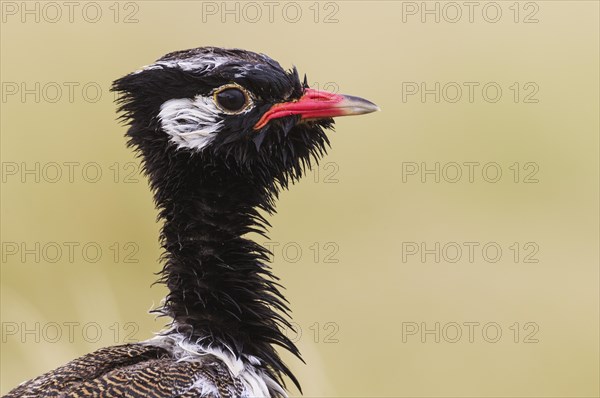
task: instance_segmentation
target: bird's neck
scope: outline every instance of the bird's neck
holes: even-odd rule
[[[243,178],[219,165],[200,162],[204,166],[195,166],[191,163],[180,164],[176,161],[156,170],[153,187],[160,217],[164,222],[161,237],[165,255],[161,281],[167,285],[169,293],[160,312],[173,318],[174,330],[185,335],[190,342],[220,347],[242,358],[251,356],[259,359],[276,374],[283,373],[293,378],[274,349],[273,344],[282,346],[299,356],[297,349],[281,330],[287,326],[285,302],[269,269],[265,264],[268,252],[260,245],[245,236],[252,232],[263,232],[264,223],[258,208],[270,210],[274,193],[250,178]]]

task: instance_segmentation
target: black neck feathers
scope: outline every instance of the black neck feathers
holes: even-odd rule
[[[268,251],[248,236],[257,234],[265,236],[268,224],[262,214],[272,214],[279,190],[299,179],[324,153],[330,144],[324,130],[333,127],[333,119],[325,118],[302,124],[298,116],[289,116],[273,121],[256,132],[253,128],[263,113],[275,103],[298,100],[306,86],[301,83],[295,70],[285,72],[276,62],[265,56],[247,52],[208,48],[194,51],[203,56],[195,60],[196,70],[185,70],[190,60],[183,58],[180,65],[171,65],[169,56],[159,63],[114,81],[113,89],[120,94],[118,101],[122,119],[130,125],[127,135],[129,144],[139,153],[153,192],[160,219],[163,223],[161,238],[164,265],[160,279],[169,289],[164,305],[156,311],[173,319],[173,326],[167,333],[181,333],[190,342],[218,348],[246,360],[258,359],[264,369],[276,380],[288,375],[299,388],[297,380],[279,357],[275,347],[283,347],[300,358],[299,351],[283,330],[290,327],[286,302],[279,290],[277,280],[267,265]],[[233,79],[253,92],[255,106],[248,112],[237,115],[215,114],[212,109],[210,92],[215,87],[230,84]],[[210,144],[200,147],[181,147],[172,134],[210,134]],[[190,130],[167,131],[161,115],[183,127],[193,121],[207,130],[200,133]],[[161,113],[169,100],[198,102],[171,102],[172,110],[183,103],[193,108],[166,116]],[[229,57],[225,64],[217,65],[225,57]],[[206,127],[205,120],[213,124]]]
[[[278,287],[277,279],[265,263],[269,257],[269,251],[246,236],[251,233],[265,236],[268,223],[260,213],[274,213],[274,203],[280,188],[301,177],[304,169],[319,158],[329,141],[321,131],[322,140],[313,148],[306,146],[304,156],[280,158],[287,151],[272,142],[272,155],[267,165],[259,155],[241,162],[235,153],[225,156],[209,151],[194,152],[176,149],[171,142],[151,138],[165,134],[156,126],[144,126],[133,124],[128,133],[131,145],[140,150],[145,171],[149,178],[160,219],[164,222],[161,233],[164,266],[160,280],[170,289],[163,306],[156,311],[172,318],[174,327],[170,332],[183,333],[190,342],[220,347],[239,357],[253,356],[259,358],[273,378],[281,380],[281,374],[286,375],[300,388],[297,380],[278,355],[274,346],[283,347],[300,358],[299,351],[282,329],[290,327],[286,302]],[[255,144],[249,140],[247,151],[256,153]]]

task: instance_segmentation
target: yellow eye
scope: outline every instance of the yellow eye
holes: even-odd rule
[[[240,113],[249,107],[252,103],[249,93],[242,87],[236,84],[229,84],[220,87],[214,92],[213,96],[215,104],[224,112],[230,114],[235,114]]]

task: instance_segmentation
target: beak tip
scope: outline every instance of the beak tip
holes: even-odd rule
[[[381,111],[381,108],[375,104],[369,102],[369,104],[366,104],[360,107],[356,113],[357,114],[366,114],[370,113],[379,112]]]
[[[379,106],[372,102],[363,98],[351,96],[343,96],[344,100],[341,105],[348,109],[348,115],[358,115],[381,111],[381,109]]]
[[[373,112],[377,112],[381,111],[381,109],[378,105],[374,103],[369,101],[370,106],[372,110],[370,111]]]

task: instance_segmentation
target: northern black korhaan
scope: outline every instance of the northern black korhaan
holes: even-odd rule
[[[170,53],[155,62],[114,82],[123,119],[130,125],[127,134],[129,145],[138,151],[150,183],[163,225],[161,236],[164,266],[161,279],[170,292],[157,312],[171,318],[168,328],[148,341],[100,349],[19,386],[6,395],[12,397],[217,397],[286,396],[283,379],[286,375],[299,387],[299,383],[277,354],[275,347],[280,346],[300,357],[299,351],[282,330],[289,327],[287,302],[278,289],[279,285],[266,264],[269,251],[247,237],[249,233],[265,234],[267,223],[262,214],[274,212],[274,203],[280,189],[299,179],[325,152],[329,144],[325,131],[333,126],[332,117],[373,112],[378,109],[373,103],[360,98],[313,90],[300,80],[295,68],[287,71],[266,55],[235,49],[206,47]]]

